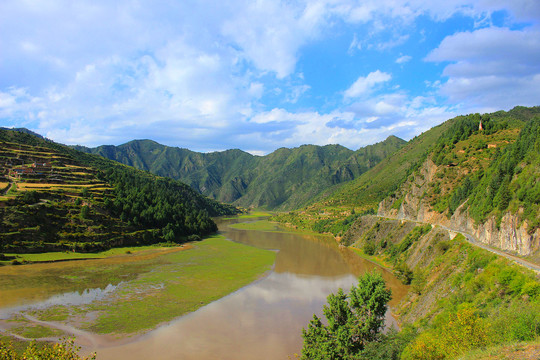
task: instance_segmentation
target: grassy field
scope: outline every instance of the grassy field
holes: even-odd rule
[[[232,217],[228,217],[224,218],[224,220],[237,219],[246,219],[262,217],[268,217],[272,216],[272,214],[268,212],[264,211],[251,211],[251,212]]]
[[[381,258],[376,256],[371,256],[366,254],[360,249],[352,247],[348,247],[351,249],[360,257],[376,264],[386,269],[392,269],[392,265]]]
[[[5,267],[0,270],[0,291],[7,296],[5,307],[17,300],[13,298],[19,294],[39,293],[50,290],[57,294],[76,290],[80,292],[86,288],[103,288],[110,283],[120,286],[113,294],[88,305],[66,306],[59,305],[42,310],[32,310],[30,314],[46,321],[60,321],[98,333],[122,336],[146,331],[218,299],[256,280],[272,268],[276,253],[228,241],[218,235],[199,242],[186,245],[184,252],[172,248],[162,250],[160,254],[156,248],[115,249],[99,254],[107,258],[93,260]],[[39,328],[24,330],[25,327],[34,327],[30,321],[18,318],[22,324],[17,331],[36,335],[49,334],[49,330]],[[24,276],[9,272],[25,268]],[[134,251],[132,255],[121,256],[127,251]]]
[[[100,312],[96,322],[90,325],[87,329],[100,333],[132,333],[146,330],[210,303],[254,281],[271,268],[275,258],[275,253],[231,242],[221,237],[215,237],[196,244],[193,250],[173,253],[163,256],[164,264],[160,265],[152,271],[144,274],[121,289],[112,305],[106,303],[94,305],[91,310]]]
[[[272,222],[268,220],[260,220],[255,222],[245,223],[241,223],[230,225],[231,228],[242,230],[251,230],[272,232],[285,233],[296,233],[308,235],[312,235],[321,236],[322,234],[309,230],[300,228],[286,227],[275,222]]]
[[[230,225],[231,228],[243,230],[251,230],[266,231],[279,232],[284,231],[275,224],[267,220],[260,220],[258,221],[245,223],[241,223]]]
[[[532,342],[524,342],[507,345],[500,345],[484,349],[472,351],[462,356],[460,359],[465,360],[523,360],[528,359],[535,360],[540,358],[540,339]]]
[[[156,250],[164,247],[160,244],[156,244],[154,245],[147,246],[127,247],[113,248],[106,251],[94,253],[62,252],[54,252],[30,254],[4,254],[8,256],[14,256],[19,262],[30,262],[34,263],[39,262],[47,262],[69,260],[92,259],[101,259],[114,256],[129,255],[140,253],[145,251]],[[3,261],[4,265],[10,264],[10,261]]]

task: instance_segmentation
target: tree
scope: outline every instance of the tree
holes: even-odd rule
[[[89,217],[90,212],[90,208],[86,205],[85,205],[81,207],[80,217],[83,219],[88,219]]]
[[[358,286],[352,286],[349,294],[345,294],[341,288],[336,294],[330,294],[327,299],[328,304],[324,306],[323,311],[328,325],[323,324],[319,318],[315,315],[308,325],[308,329],[303,329],[302,335],[304,340],[301,359],[309,360],[356,359],[367,344],[378,340],[384,325],[384,321],[387,308],[387,304],[391,297],[391,292],[386,286],[385,282],[380,273],[374,272],[365,274],[359,278]]]

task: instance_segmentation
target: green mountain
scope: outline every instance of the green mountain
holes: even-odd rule
[[[439,224],[471,233],[480,241],[523,255],[537,254],[540,249],[538,244],[540,219],[540,184],[539,137],[540,107],[517,107],[507,112],[501,111],[489,114],[473,114],[454,118],[414,138],[392,156],[386,158],[362,175],[338,188],[335,192],[298,211],[281,215],[277,219],[299,226],[340,235],[363,213],[369,213]]]
[[[105,249],[113,246],[128,245],[166,241],[181,242],[194,239],[216,231],[217,227],[210,217],[238,213],[237,209],[229,205],[224,205],[201,195],[183,183],[138,170],[98,156],[87,154],[24,132],[0,129],[0,252],[32,252],[65,250],[92,251]]]
[[[255,156],[237,149],[210,153],[199,153],[180,148],[168,147],[149,140],[135,140],[119,146],[101,146],[93,149],[78,147],[78,149],[105,157],[158,175],[171,177],[183,181],[201,193],[219,201],[245,207],[261,207],[284,210],[297,208],[308,203],[321,194],[343,183],[351,181],[403,146],[407,142],[392,135],[382,142],[353,151],[339,145],[316,146],[306,145],[291,149],[281,148],[266,156]]]
[[[501,111],[489,114],[471,114],[451,119],[415,138],[400,150],[363,174],[305,208],[274,217],[280,221],[321,232],[332,232],[341,245],[353,248],[362,256],[389,268],[405,284],[411,285],[405,297],[391,310],[399,318],[400,332],[390,332],[370,342],[364,341],[360,350],[354,344],[363,329],[350,331],[351,315],[346,304],[358,306],[357,295],[330,295],[324,311],[330,325],[326,326],[315,318],[309,323],[307,333],[303,331],[304,343],[301,358],[325,358],[348,352],[347,358],[371,359],[480,359],[533,358],[539,349],[538,340],[540,325],[540,283],[538,279],[538,265],[540,261],[540,107],[517,107],[507,112]],[[335,325],[327,310],[338,308],[344,320]],[[331,332],[340,332],[341,337],[333,337]]]

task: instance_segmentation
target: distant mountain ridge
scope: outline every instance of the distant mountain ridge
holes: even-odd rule
[[[0,130],[9,130],[18,132],[35,136],[42,139],[46,139],[45,137],[37,133],[26,128],[14,128],[0,127]]]
[[[227,150],[222,152],[200,153],[181,148],[169,147],[150,140],[135,140],[119,146],[104,145],[96,148],[76,147],[80,151],[99,155],[162,176],[170,177],[183,181],[201,193],[219,201],[246,207],[260,207],[283,210],[295,209],[308,203],[325,191],[329,191],[338,185],[354,179],[406,144],[404,140],[391,136],[384,141],[354,151],[339,145],[328,145],[324,146],[306,145],[291,149],[281,148],[265,156],[255,156],[238,149]]]

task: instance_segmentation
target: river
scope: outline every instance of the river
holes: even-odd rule
[[[322,307],[328,295],[340,288],[348,289],[357,282],[357,275],[378,268],[394,293],[391,305],[396,303],[403,297],[407,290],[392,274],[359,257],[348,248],[340,248],[332,238],[286,233],[231,229],[228,225],[237,221],[233,220],[219,222],[220,232],[233,241],[266,249],[278,251],[274,270],[264,278],[196,311],[148,333],[132,342],[118,346],[92,348],[98,355],[98,359],[224,359],[286,359],[301,351],[302,343],[301,332],[315,313],[322,317]],[[394,321],[389,314],[386,322],[390,324]]]
[[[231,224],[258,220],[256,219],[218,220],[219,232],[231,241],[277,252],[274,267],[259,280],[197,310],[166,323],[143,335],[120,339],[94,334],[61,324],[60,329],[76,336],[84,354],[96,352],[99,360],[116,359],[225,359],[287,359],[302,350],[302,328],[307,326],[314,313],[321,317],[327,296],[341,287],[346,290],[356,283],[359,275],[374,269],[380,271],[394,294],[389,306],[395,305],[408,291],[391,273],[361,258],[350,249],[339,246],[332,237],[279,231],[269,232],[254,230],[242,230],[231,228]],[[5,267],[1,270],[0,331],[9,332],[13,326],[20,326],[6,319],[21,314],[35,323],[58,328],[58,323],[39,322],[32,315],[32,309],[45,309],[59,305],[75,305],[86,304],[114,294],[121,282],[136,279],[140,264],[125,256],[105,259]],[[110,266],[120,265],[119,276],[110,284],[110,276],[105,276]],[[136,257],[143,259],[159,256],[159,252]],[[396,323],[388,312],[387,326]],[[74,270],[85,269],[83,273]]]

